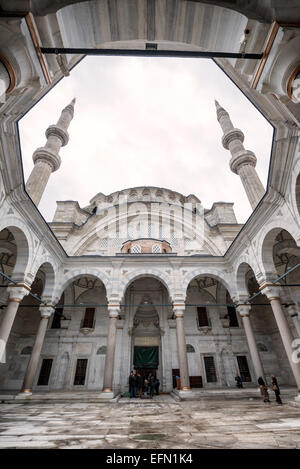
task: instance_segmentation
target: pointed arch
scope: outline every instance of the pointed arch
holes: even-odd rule
[[[72,269],[67,271],[65,270],[58,281],[55,288],[54,299],[53,301],[57,302],[60,298],[62,294],[69,285],[73,282],[79,278],[83,276],[91,276],[100,280],[103,284],[106,290],[107,297],[109,296],[110,288],[110,282],[108,276],[103,272],[98,269],[89,267],[80,267],[82,268]]]
[[[173,291],[171,277],[164,272],[160,271],[156,269],[139,269],[131,272],[123,279],[120,285],[120,298],[124,298],[127,289],[130,284],[136,280],[140,278],[147,277],[151,277],[156,279],[162,283],[166,288],[171,299],[173,301],[174,296]]]
[[[187,289],[191,281],[197,277],[202,276],[211,277],[223,284],[228,291],[232,298],[235,294],[235,287],[232,283],[230,275],[224,275],[224,271],[221,272],[215,269],[211,269],[203,267],[189,272],[184,276],[182,283],[182,288],[184,295],[182,296],[186,297]]]

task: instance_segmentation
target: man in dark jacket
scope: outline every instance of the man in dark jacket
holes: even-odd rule
[[[143,375],[142,377],[139,371],[137,374],[137,389],[138,397],[141,398],[143,389],[143,381],[144,383]]]
[[[149,388],[149,393],[151,398],[153,398],[155,386],[155,378],[153,374],[151,372],[148,377],[149,385],[148,384]]]
[[[130,398],[134,397],[135,399],[136,395],[137,378],[133,371],[131,371],[129,378],[129,386]]]
[[[159,395],[159,391],[160,383],[159,379],[157,378],[155,382],[155,390],[157,395]]]

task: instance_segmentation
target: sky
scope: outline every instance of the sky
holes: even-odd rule
[[[82,208],[99,192],[107,194],[127,188],[146,185],[168,188],[184,195],[195,194],[206,209],[210,209],[214,202],[233,202],[238,223],[244,223],[252,211],[239,177],[230,171],[229,164],[230,152],[224,149],[221,142],[222,131],[216,117],[215,98],[228,111],[234,126],[240,128],[245,134],[244,148],[254,151],[258,160],[256,169],[265,188],[267,180],[273,128],[216,64],[211,59],[105,57],[97,56],[84,59],[19,121],[19,129],[25,182],[33,167],[32,154],[36,148],[45,145],[45,129],[58,121],[61,110],[76,96],[75,114],[69,128],[70,141],[60,152],[62,163],[58,171],[52,173],[39,206],[41,213],[48,222],[52,221],[56,208],[56,201],[76,200]]]

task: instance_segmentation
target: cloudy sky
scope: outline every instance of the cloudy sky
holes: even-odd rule
[[[241,92],[211,60],[203,59],[87,57],[74,68],[70,76],[65,78],[34,107],[19,123],[25,182],[33,168],[32,153],[36,148],[45,144],[45,131],[48,125],[56,122],[62,109],[75,95],[77,99],[74,118],[69,129],[70,141],[61,151],[62,164],[59,170],[52,174],[39,207],[46,220],[51,222],[58,200],[77,200],[82,207],[86,206],[91,198],[99,192],[106,194],[129,187],[149,185],[169,188],[185,195],[194,194],[200,199],[205,208],[210,208],[217,201],[233,202],[238,221],[243,224],[252,212],[239,177],[231,172],[229,166],[230,153],[221,145],[222,132],[216,118],[214,99],[218,100],[229,112],[234,125],[243,130],[245,137],[245,147],[255,152],[258,160],[257,171],[264,185],[266,186],[273,129]]]

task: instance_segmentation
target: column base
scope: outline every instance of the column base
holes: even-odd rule
[[[100,397],[104,399],[113,399],[114,397],[114,391],[113,393],[112,389],[108,388],[104,388],[100,393]]]
[[[30,390],[23,390],[21,391],[17,394],[16,399],[25,399],[30,397],[31,395],[32,397],[32,391]]]
[[[192,388],[184,388],[180,389],[175,389],[173,390],[174,394],[176,394],[179,398],[184,399],[191,399],[193,397],[193,393],[191,389]]]

